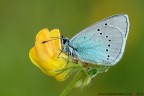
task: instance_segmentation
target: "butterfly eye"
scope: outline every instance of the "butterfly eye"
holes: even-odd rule
[[[67,41],[67,39],[62,39],[62,43],[65,44]]]

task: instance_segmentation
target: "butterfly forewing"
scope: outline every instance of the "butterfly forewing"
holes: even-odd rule
[[[76,53],[80,61],[96,64],[103,65],[113,65],[117,63],[119,61],[123,54],[125,46],[126,40],[128,33],[129,24],[128,17],[127,15],[123,15],[122,14],[118,15],[112,16],[101,21],[87,28],[79,33],[70,40],[70,45],[77,49]]]

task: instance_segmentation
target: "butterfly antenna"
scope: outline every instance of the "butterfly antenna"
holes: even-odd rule
[[[59,37],[50,37],[55,39],[53,39],[44,41],[41,43],[43,44],[47,42],[55,40],[60,39]]]
[[[58,36],[56,37],[52,37],[50,38],[60,39],[60,37]]]

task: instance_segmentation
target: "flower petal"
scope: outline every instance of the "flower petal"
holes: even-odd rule
[[[48,29],[47,30],[46,28],[42,30],[37,34],[35,43],[36,51],[38,55],[41,60],[48,61],[50,58],[51,57],[55,54],[54,53],[52,47],[52,42],[49,42],[50,38],[51,40],[50,35]]]
[[[50,31],[50,35],[52,42],[53,48],[56,56],[57,55],[58,55],[61,49],[61,47],[60,34],[59,29],[52,29],[54,30]]]
[[[38,56],[35,50],[35,47],[34,47],[30,50],[30,52],[29,52],[29,56],[33,64],[34,64],[38,67],[46,74],[51,76],[55,76],[57,73],[55,71],[57,67],[55,67],[55,65],[52,65],[53,64],[52,61],[51,61],[51,63],[48,62],[45,62],[40,59]],[[51,60],[51,59],[50,60]]]
[[[29,53],[29,56],[33,64],[34,64],[38,67],[40,68],[39,63],[41,62],[39,58],[36,53],[35,48],[34,46],[33,49],[32,47]]]

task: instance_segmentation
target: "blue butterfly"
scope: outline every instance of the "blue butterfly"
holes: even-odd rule
[[[61,39],[63,48],[63,52],[67,53],[67,54],[73,58],[75,58],[80,61],[82,62],[94,64],[109,66],[114,65],[120,60],[124,52],[125,47],[127,38],[128,37],[129,27],[129,20],[128,15],[124,14],[117,14],[104,19],[85,29],[80,32],[71,39],[69,40],[68,38],[62,37]]]

